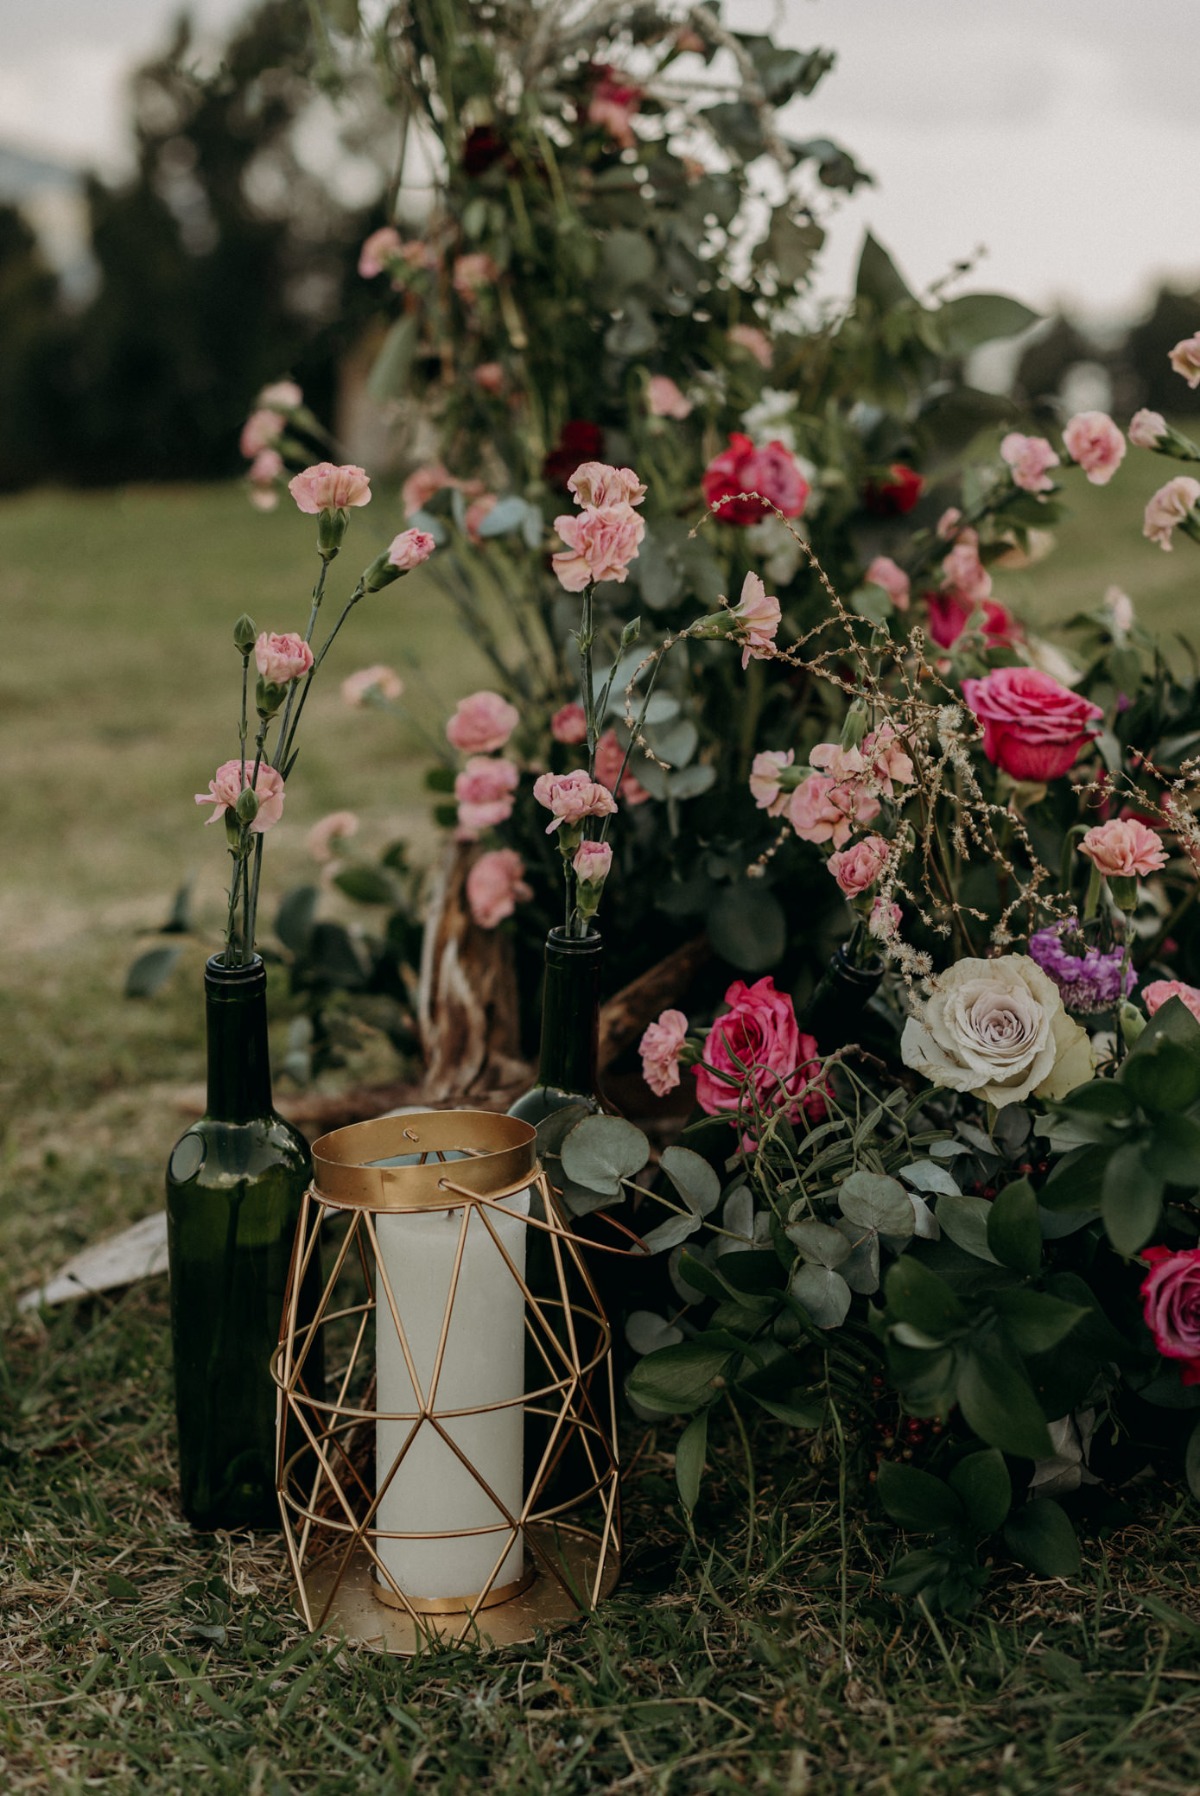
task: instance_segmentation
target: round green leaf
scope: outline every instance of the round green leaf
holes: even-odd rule
[[[815,1324],[821,1328],[834,1328],[841,1325],[849,1311],[851,1300],[850,1288],[837,1271],[818,1264],[804,1263],[793,1276],[789,1288],[791,1296],[800,1303]]]
[[[666,1148],[661,1157],[661,1166],[682,1199],[696,1216],[705,1217],[715,1209],[720,1199],[721,1187],[718,1175],[704,1158],[692,1150],[676,1145]]]
[[[843,1215],[850,1221],[864,1227],[872,1228],[883,1234],[909,1236],[914,1230],[914,1213],[910,1199],[903,1186],[898,1181],[887,1176],[861,1170],[851,1174],[837,1190],[837,1200]]]
[[[639,1172],[649,1159],[649,1143],[642,1132],[624,1119],[606,1115],[593,1115],[584,1118],[564,1139],[561,1152],[563,1169],[570,1180],[610,1197],[618,1194],[621,1180]]]

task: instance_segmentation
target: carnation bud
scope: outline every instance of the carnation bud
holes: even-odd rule
[[[287,686],[273,683],[260,676],[256,683],[256,707],[259,717],[265,719],[274,715],[283,703],[288,691]]]
[[[330,560],[339,550],[349,522],[349,511],[344,508],[326,509],[320,512],[318,522],[318,548],[323,557]]]
[[[254,620],[247,614],[243,613],[236,621],[233,632],[234,645],[243,656],[248,656],[253,649],[258,633]]]
[[[399,578],[402,572],[389,559],[389,550],[383,550],[368,567],[361,576],[361,582],[364,592],[371,593],[378,591]]]
[[[1127,1049],[1131,1049],[1147,1026],[1147,1019],[1139,1009],[1126,999],[1121,1002],[1118,1013],[1121,1034]]]
[[[856,700],[851,706],[844,721],[840,742],[843,750],[852,750],[858,748],[867,732],[868,718],[866,708],[862,702]]]
[[[256,818],[259,810],[259,801],[255,790],[250,786],[245,786],[239,794],[235,807],[235,813],[239,823],[248,827]]]

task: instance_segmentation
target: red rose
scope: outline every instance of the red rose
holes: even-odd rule
[[[740,526],[757,523],[777,509],[785,518],[801,516],[810,490],[792,454],[777,440],[757,449],[750,438],[740,433],[730,433],[729,448],[716,456],[705,470],[702,481],[703,498],[710,508],[728,495],[716,514],[724,522]],[[766,504],[748,495],[757,493]]]
[[[952,588],[927,594],[929,636],[935,644],[946,649],[953,646],[976,612],[977,607]],[[1020,624],[1000,602],[988,599],[982,602],[981,629],[989,647],[1011,647],[1021,634]]]
[[[864,502],[868,510],[877,515],[902,515],[912,511],[923,493],[924,481],[916,471],[902,463],[890,464],[887,479],[870,481],[864,491]]]
[[[753,1124],[754,1105],[769,1116],[785,1105],[789,1117],[798,1117],[802,1108],[816,1121],[825,1115],[823,1088],[810,1082],[817,1069],[818,1048],[814,1037],[800,1032],[791,998],[775,990],[773,976],[765,976],[750,986],[737,979],[724,994],[730,1009],[713,1023],[703,1047],[703,1064],[695,1068],[697,1101],[708,1115],[729,1113],[730,1121],[744,1128]]]
[[[585,420],[569,420],[563,425],[558,442],[546,457],[542,469],[543,478],[553,485],[567,491],[567,482],[580,466],[587,461],[601,460],[604,440],[601,428],[593,422]]]
[[[963,698],[983,727],[984,755],[1016,780],[1045,781],[1061,776],[1072,767],[1081,749],[1093,739],[1103,714],[1100,707],[1064,687],[1048,675],[1029,667],[1007,667],[994,670],[982,679],[967,678],[962,683]]]
[[[1184,1386],[1200,1384],[1200,1248],[1172,1252],[1163,1246],[1142,1249],[1142,1258],[1151,1268],[1140,1288],[1145,1323],[1152,1333],[1157,1351],[1164,1357],[1183,1362],[1181,1380]]]

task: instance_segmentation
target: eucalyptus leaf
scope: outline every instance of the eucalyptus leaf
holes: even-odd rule
[[[628,1315],[625,1325],[625,1337],[633,1353],[643,1356],[683,1340],[683,1331],[655,1313],[636,1309]]]
[[[789,1285],[790,1295],[801,1304],[816,1325],[826,1329],[839,1327],[848,1314],[851,1302],[851,1289],[837,1271],[823,1265],[807,1263],[800,1266],[793,1275]]]
[[[706,1217],[715,1209],[720,1200],[721,1188],[718,1175],[704,1158],[690,1149],[673,1144],[663,1151],[660,1163],[662,1168],[680,1196],[697,1217]]]
[[[905,1183],[921,1192],[938,1194],[961,1195],[959,1185],[946,1169],[930,1159],[925,1159],[898,1169],[898,1175]]]
[[[563,1168],[568,1177],[592,1190],[611,1196],[618,1195],[621,1180],[635,1175],[644,1167],[650,1156],[649,1143],[642,1132],[624,1119],[607,1115],[592,1115],[584,1118],[564,1139],[561,1152]]]
[[[181,957],[182,949],[177,945],[151,948],[135,958],[129,967],[125,977],[124,994],[126,998],[145,998],[154,996],[163,988]]]
[[[908,1194],[898,1181],[885,1175],[860,1170],[851,1174],[837,1190],[837,1202],[843,1214],[850,1222],[875,1229],[880,1233],[904,1236],[911,1235],[913,1228],[913,1210]]]
[[[837,1268],[848,1258],[853,1250],[851,1242],[836,1228],[814,1219],[809,1219],[788,1225],[784,1231],[787,1237],[797,1248],[805,1260],[830,1268]]]
[[[697,1232],[701,1225],[700,1218],[693,1214],[682,1215],[674,1214],[641,1236],[642,1246],[648,1254],[660,1253],[677,1247]]]

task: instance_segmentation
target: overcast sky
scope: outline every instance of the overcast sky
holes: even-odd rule
[[[834,226],[821,286],[842,290],[865,224],[887,243],[913,284],[923,285],[982,243],[989,252],[977,282],[1015,292],[1040,307],[1060,301],[1103,318],[1137,311],[1160,276],[1200,286],[1200,116],[1193,59],[1198,0],[777,0],[726,0],[725,16],[740,28],[771,29],[786,42],[835,48],[838,66],[791,120],[800,133],[840,138],[879,183],[847,204]],[[161,43],[179,6],[166,0],[39,0],[38,6],[6,8],[0,66],[0,140],[117,170],[124,152],[121,77],[133,61]],[[192,14],[217,31],[243,10],[244,0],[193,0]]]

